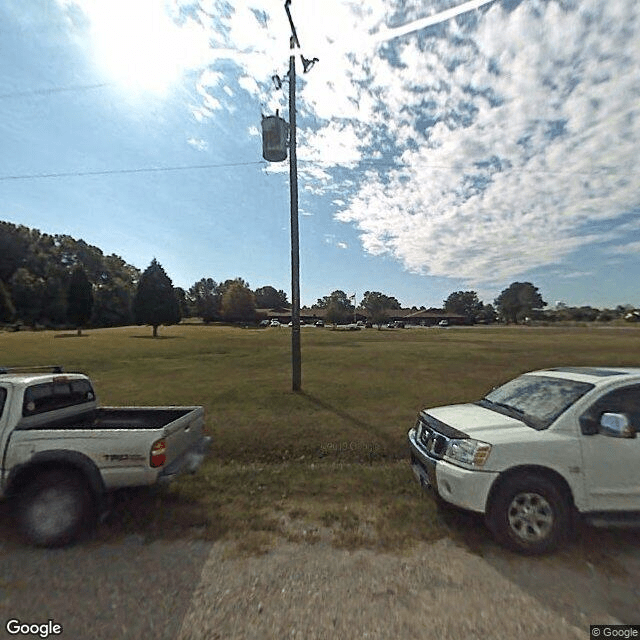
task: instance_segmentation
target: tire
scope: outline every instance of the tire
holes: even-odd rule
[[[507,479],[497,490],[492,500],[487,516],[487,525],[498,542],[507,548],[527,554],[541,554],[551,552],[563,542],[569,532],[571,521],[571,509],[568,499],[553,481],[547,478],[530,474],[524,474]]]
[[[93,497],[87,483],[80,473],[68,470],[49,470],[41,473],[28,483],[18,498],[17,513],[20,530],[27,542],[36,546],[51,547],[59,547],[75,541],[93,525],[95,512]]]

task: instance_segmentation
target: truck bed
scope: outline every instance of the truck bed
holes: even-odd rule
[[[83,413],[46,421],[30,421],[18,426],[19,430],[30,429],[97,430],[106,429],[110,430],[119,429],[127,430],[138,429],[159,429],[189,413],[194,407],[178,407],[174,408],[166,407],[100,407]]]

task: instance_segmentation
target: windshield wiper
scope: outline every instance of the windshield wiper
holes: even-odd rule
[[[494,404],[507,410],[510,412],[514,413],[519,416],[522,417],[526,415],[524,411],[505,403],[490,401],[493,405]]]
[[[505,403],[498,402],[484,398],[477,403],[487,408],[498,407],[511,416],[519,419],[526,424],[538,430],[544,428],[540,420],[520,409]]]
[[[499,407],[505,410],[510,414],[514,414],[522,419],[526,415],[524,411],[512,406],[505,403],[493,401],[483,397],[480,403],[483,406],[491,405],[487,408],[495,407]]]

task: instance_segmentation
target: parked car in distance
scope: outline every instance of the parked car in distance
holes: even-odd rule
[[[324,327],[324,322],[322,320],[318,320],[313,324],[317,327]]]
[[[281,326],[281,323],[277,320],[271,320],[269,326],[273,327],[277,327]]]
[[[445,319],[442,320],[438,322],[438,324],[439,327],[448,327],[449,325],[449,321]]]
[[[640,448],[640,368],[578,367],[560,367],[527,373],[496,388],[478,402],[423,409],[408,435],[411,464],[419,482],[441,499],[461,508],[482,514],[489,529],[501,544],[524,553],[544,553],[556,548],[572,529],[574,518],[579,516],[594,525],[640,526]]]
[[[261,321],[260,320],[259,326],[262,327],[266,327],[270,326],[270,321],[266,319]]]

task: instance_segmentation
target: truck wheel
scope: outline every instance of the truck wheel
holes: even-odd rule
[[[571,521],[568,501],[553,481],[543,477],[525,474],[507,480],[498,489],[493,499],[487,514],[487,524],[498,542],[511,549],[529,554],[540,554],[549,552],[556,548],[568,533]]]
[[[55,547],[64,545],[76,540],[92,523],[94,509],[92,495],[84,478],[78,472],[59,470],[52,470],[40,474],[27,485],[18,498],[17,514],[20,528],[27,541],[38,546]]]

